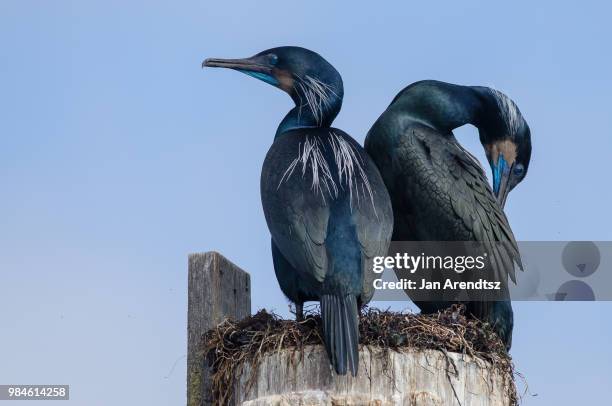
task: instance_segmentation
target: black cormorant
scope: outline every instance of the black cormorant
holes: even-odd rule
[[[516,242],[503,210],[508,193],[526,176],[531,154],[530,130],[514,102],[501,92],[487,87],[463,86],[428,80],[414,83],[400,92],[370,130],[366,138],[365,148],[379,168],[392,200],[395,221],[393,235],[393,241],[481,241],[491,245],[493,270],[507,289],[508,274],[514,281],[514,263],[522,266]],[[509,300],[497,301],[474,301],[466,303],[469,313],[490,323],[510,349],[513,323],[513,314]],[[476,126],[493,172],[493,192],[488,183],[485,173],[476,159],[459,144],[453,134],[453,130],[468,123]],[[415,301],[424,313],[434,312],[450,304],[442,301]]]
[[[320,300],[325,347],[337,374],[358,373],[358,328],[359,306],[368,302],[373,294],[373,257],[386,255],[391,235],[393,223],[390,198],[377,168],[359,144],[343,131],[330,126],[340,110],[343,96],[343,83],[340,75],[328,62],[315,52],[300,47],[280,47],[267,50],[247,59],[206,59],[202,66],[232,68],[286,91],[296,103],[279,125],[272,145],[264,161],[261,178],[261,195],[266,220],[272,236],[272,249],[275,272],[282,291],[296,306],[298,320],[303,317],[302,306],[305,301]]]

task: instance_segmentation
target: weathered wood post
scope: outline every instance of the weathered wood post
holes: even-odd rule
[[[250,275],[221,255],[216,252],[189,254],[188,267],[188,344],[187,367],[187,406],[205,406],[212,405],[212,398],[210,374],[204,358],[199,349],[200,341],[203,334],[220,323],[226,318],[231,318],[239,320],[250,315],[251,311],[250,282]]]
[[[332,372],[323,346],[308,346],[301,355],[289,349],[271,352],[262,358],[254,371],[248,364],[240,376],[236,377],[233,392],[236,404],[243,406],[289,406],[293,405],[328,406],[513,406],[507,394],[507,381],[491,365],[467,355],[456,353],[446,353],[436,350],[416,350],[400,352],[390,351],[384,355],[382,348],[362,346],[360,350],[360,368],[357,376],[339,376]],[[247,384],[253,375],[253,384]]]

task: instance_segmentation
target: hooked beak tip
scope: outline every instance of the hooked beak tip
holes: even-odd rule
[[[501,208],[503,209],[507,200],[508,194],[509,194],[509,190],[508,186],[507,179],[504,179],[496,195],[496,199]]]
[[[506,196],[501,196],[501,195],[497,197],[497,201],[499,205],[502,209],[504,209],[506,201]]]

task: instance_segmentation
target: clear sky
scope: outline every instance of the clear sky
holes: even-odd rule
[[[362,142],[368,129],[398,91],[415,80],[435,79],[464,84],[494,85],[515,99],[532,129],[533,155],[527,180],[510,195],[506,210],[518,240],[612,240],[610,169],[612,145],[610,22],[611,6],[606,2],[523,1],[399,2],[261,2],[1,0],[0,15],[0,383],[71,384],[72,405],[181,405],[185,400],[187,254],[217,249],[253,275],[253,309],[266,307],[287,316],[287,304],[274,279],[267,232],[259,196],[259,171],[279,121],[291,106],[290,98],[275,88],[236,72],[199,69],[204,57],[244,57],[277,45],[300,45],[320,52],[344,77],[345,101],[335,125]],[[608,303],[519,303],[515,305],[514,361],[536,395],[525,398],[525,405],[601,404],[612,396],[609,367],[612,363],[612,305]],[[482,160],[484,156],[473,128],[461,128],[460,139]]]

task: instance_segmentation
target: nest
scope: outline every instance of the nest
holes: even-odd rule
[[[487,368],[492,369],[502,376],[507,397],[512,405],[518,404],[513,363],[502,342],[487,323],[465,317],[463,306],[455,305],[445,311],[430,315],[385,311],[366,307],[360,318],[360,344],[380,348],[385,355],[390,351],[423,350],[439,350],[448,357],[447,352],[467,354]],[[231,398],[234,379],[247,364],[251,365],[252,376],[247,382],[247,390],[251,383],[257,366],[262,358],[268,353],[287,348],[303,353],[305,345],[322,345],[322,325],[320,316],[315,313],[309,313],[303,321],[285,320],[261,309],[257,314],[240,321],[226,320],[203,336],[202,351],[212,369],[212,387],[215,404],[227,404]],[[453,373],[451,369],[446,371],[448,378]]]

